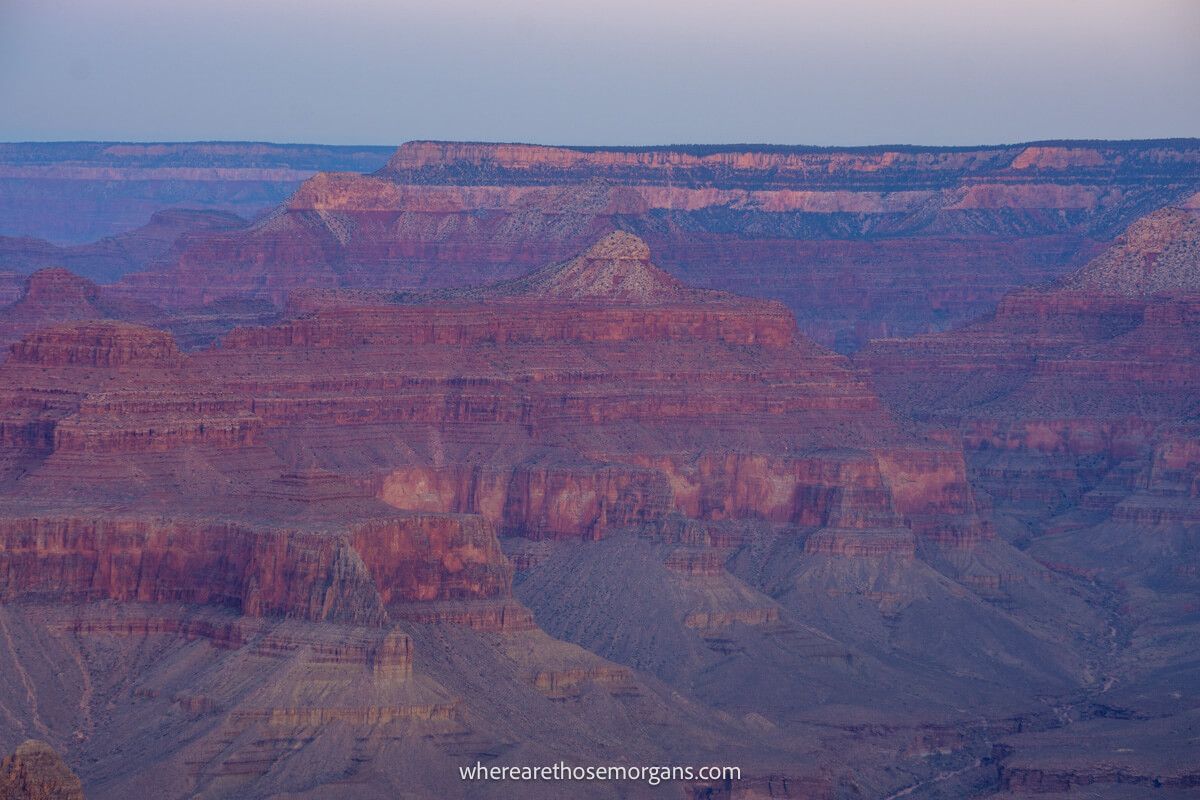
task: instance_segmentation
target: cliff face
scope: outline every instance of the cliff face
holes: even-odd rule
[[[404,426],[413,451],[381,471],[380,496],[401,507],[481,513],[504,530],[547,536],[602,536],[607,529],[654,522],[670,511],[703,518],[760,516],[781,522],[866,528],[899,524],[878,460],[905,447],[921,450],[883,416],[878,403],[840,357],[799,339],[785,310],[774,304],[686,288],[650,263],[644,242],[616,232],[574,260],[487,289],[443,292],[430,298],[365,293],[305,295],[307,314],[281,326],[234,331],[220,350],[194,358],[214,375],[246,375],[243,364],[265,360],[281,364],[274,389],[258,378],[255,411],[268,427],[303,424],[326,426],[354,418],[361,424]],[[356,349],[356,367],[349,373],[324,354],[349,347]],[[480,436],[505,448],[489,458],[470,454]],[[860,517],[853,509],[858,501],[876,504]],[[960,512],[969,513],[969,497],[959,495]],[[825,456],[792,454],[814,449],[829,451]]]
[[[1006,299],[994,320],[958,332],[952,337],[874,343],[862,356],[884,398],[897,408],[932,425],[958,430],[968,455],[973,482],[1006,507],[1044,519],[1079,508],[1143,526],[1200,519],[1200,512],[1182,466],[1161,473],[1155,469],[1167,453],[1186,452],[1190,426],[1181,423],[1193,418],[1200,389],[1200,330],[1196,297],[1157,297],[1138,302],[1122,296],[1059,293],[1022,295]],[[1048,312],[1053,322],[1041,332],[1022,324],[1019,334],[1002,333],[1011,311],[1023,317]]]
[[[254,414],[254,399],[229,393],[196,372],[166,332],[119,322],[80,322],[40,329],[13,345],[4,370],[3,417],[4,464],[17,476],[32,470],[10,492],[10,516],[0,527],[0,594],[9,601],[53,595],[66,598],[229,605],[244,613],[375,622],[386,618],[385,606],[394,601],[504,596],[509,578],[492,530],[477,519],[398,515],[328,476],[304,470],[257,477],[255,460],[276,461],[260,444],[265,422]],[[251,513],[217,499],[237,479],[259,499]],[[205,457],[227,463],[192,474]],[[73,473],[71,501],[63,500],[62,481]],[[164,490],[175,498],[174,511],[163,513]],[[28,506],[40,495],[42,512],[29,513]],[[213,482],[196,481],[206,471],[215,471]],[[121,517],[110,504],[121,503],[129,512]],[[105,513],[89,503],[109,504]]]
[[[1196,192],[1200,184],[1200,151],[1192,141],[1056,144],[969,149],[875,148],[848,150],[736,146],[632,149],[416,142],[400,147],[385,168],[372,175],[332,173],[311,177],[278,211],[249,230],[189,240],[171,268],[129,278],[128,292],[161,305],[195,305],[232,294],[261,297],[280,305],[296,289],[348,287],[402,289],[464,286],[515,277],[536,266],[564,260],[607,231],[625,229],[646,239],[662,266],[685,283],[781,300],[793,311],[803,331],[824,344],[853,350],[868,338],[939,330],[989,310],[1008,289],[1057,277],[1081,263],[1132,218]]]
[[[0,601],[9,602],[49,597],[64,603],[113,601],[227,606],[249,617],[270,616],[377,626],[388,619],[387,606],[393,602],[496,597],[507,593],[509,573],[490,529],[479,520],[430,515],[384,515],[353,527],[344,535],[212,522],[190,517],[181,519],[107,516],[98,519],[81,510],[71,517],[40,516],[0,520]]]
[[[1062,687],[1078,680],[1078,657],[1051,650],[1046,626],[991,607],[1047,582],[1042,570],[1000,541],[973,497],[960,450],[897,424],[846,359],[803,338],[781,304],[688,287],[656,266],[644,241],[614,232],[574,258],[489,287],[416,292],[316,290],[293,294],[286,322],[232,331],[218,347],[188,354],[150,351],[126,326],[114,355],[91,355],[99,346],[75,327],[28,334],[3,369],[15,391],[8,407],[17,485],[41,518],[67,516],[57,498],[70,475],[72,503],[121,503],[133,517],[155,512],[135,558],[108,538],[21,550],[14,599],[41,597],[25,575],[36,560],[80,565],[49,569],[82,596],[161,604],[168,598],[219,605],[249,617],[283,615],[319,622],[461,628],[508,636],[547,626],[557,635],[630,668],[645,669],[705,702],[743,714],[760,707],[732,689],[756,683],[755,664],[777,664],[770,707],[793,709],[801,685],[849,680],[832,676],[857,658],[875,686],[869,702],[889,706],[902,685],[937,706],[971,692],[968,675],[1002,686]],[[921,675],[889,669],[874,654],[883,621],[903,618],[912,626],[948,612],[967,630],[950,643],[897,637],[895,649],[929,666]],[[534,683],[556,696],[616,680],[609,671],[543,669]],[[744,646],[754,653],[727,683],[704,681],[705,671]],[[632,540],[654,549],[645,561],[608,560]],[[987,655],[1000,647],[1020,653],[1029,666],[995,667]],[[1031,592],[1038,613],[1064,599],[1052,585]],[[603,643],[607,626],[640,632],[627,647]],[[139,596],[110,590],[92,574],[147,588]],[[621,588],[643,569],[655,590],[641,602],[641,584]],[[202,553],[234,552],[213,563],[178,545],[194,540]],[[195,517],[186,537],[160,532]],[[572,547],[582,548],[563,573],[555,567]],[[428,520],[420,525],[387,522],[397,514]]]
[[[58,477],[70,468],[92,475],[72,496],[93,503],[121,495],[136,507],[155,504],[163,486],[174,486],[196,508],[207,508],[222,491],[221,471],[244,481],[239,502],[264,504],[246,520],[283,515],[315,491],[311,512],[326,516],[343,501],[367,524],[387,506],[434,515],[477,514],[488,527],[467,535],[465,523],[449,523],[448,533],[381,533],[386,548],[350,530],[312,555],[314,587],[329,583],[348,546],[362,561],[384,607],[394,598],[430,600],[505,595],[507,580],[488,530],[538,539],[599,538],[621,529],[657,530],[673,514],[701,520],[757,519],[829,530],[830,541],[874,541],[864,545],[828,545],[847,555],[897,547],[912,556],[912,534],[968,546],[984,537],[959,457],[944,445],[914,438],[896,425],[845,359],[804,340],[780,305],[687,287],[651,263],[644,241],[614,232],[576,258],[491,287],[418,295],[313,293],[296,298],[300,316],[276,326],[234,330],[218,348],[185,356],[163,332],[119,322],[83,322],[36,330],[12,346],[4,371],[8,386],[1,428],[10,447],[8,462],[27,496],[53,498]],[[273,547],[270,536],[249,535],[248,556],[229,562],[213,598],[322,619],[309,601],[246,600],[247,586],[267,590],[252,547]],[[114,537],[88,530],[74,556],[84,574],[106,576]],[[143,525],[138,547],[173,552],[156,527]],[[199,592],[169,575],[157,580],[179,597]],[[139,595],[85,583],[77,591],[121,598]],[[54,547],[22,545],[21,563],[56,552]],[[429,556],[401,556],[414,535]],[[37,592],[18,571],[9,592]],[[152,475],[122,487],[121,475]],[[150,568],[135,560],[134,575]],[[196,458],[211,465],[195,472]]]
[[[644,148],[560,147],[536,145],[414,141],[399,148],[379,174],[426,176],[445,170],[456,170],[472,183],[482,183],[506,173],[527,175],[529,183],[571,172],[606,167],[644,177],[668,171],[681,173],[684,179],[693,174],[716,175],[719,185],[734,185],[740,180],[762,183],[757,173],[769,169],[777,173],[772,180],[787,184],[795,175],[825,175],[824,181],[839,182],[844,174],[853,174],[861,184],[883,184],[906,175],[937,176],[947,183],[955,182],[955,171],[985,172],[1008,168],[1016,177],[1071,170],[1086,174],[1107,171],[1114,156],[1144,169],[1161,169],[1196,161],[1191,141],[1180,140],[1138,143],[1046,143],[997,147],[923,148],[919,147],[813,148],[778,146],[725,145]]]

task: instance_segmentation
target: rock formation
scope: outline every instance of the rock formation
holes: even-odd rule
[[[19,745],[13,753],[0,762],[0,800],[83,800],[84,796],[81,781],[63,761],[60,755],[45,742],[29,739]]]
[[[322,173],[306,181],[283,206],[248,230],[191,239],[170,268],[131,276],[126,287],[132,295],[166,307],[200,305],[232,295],[258,297],[282,306],[290,292],[306,288],[428,289],[466,286],[516,277],[537,266],[563,261],[609,230],[628,230],[647,240],[663,267],[685,283],[781,300],[794,312],[803,331],[824,344],[851,351],[870,338],[940,330],[990,310],[1009,289],[1056,278],[1079,264],[1132,219],[1200,190],[1200,151],[1193,140],[1127,143],[1050,143],[984,148],[878,148],[836,149],[775,147],[583,148],[428,142],[407,143],[375,174]]]
[[[1030,692],[1066,693],[1085,683],[1099,621],[1068,584],[1003,541],[974,497],[960,446],[893,417],[849,360],[806,339],[782,303],[693,288],[656,266],[645,240],[614,231],[567,260],[489,286],[416,291],[324,289],[293,291],[282,321],[233,329],[214,347],[187,351],[165,330],[121,320],[78,319],[37,326],[14,343],[0,371],[0,619],[20,680],[0,688],[22,734],[42,733],[69,744],[95,797],[111,797],[146,788],[145,763],[159,766],[169,795],[258,796],[355,786],[395,792],[396,764],[405,765],[425,796],[465,796],[455,765],[617,757],[695,764],[732,752],[753,786],[787,783],[819,796],[903,786],[873,751],[884,740],[916,771],[930,770],[924,750],[907,751],[975,703],[994,720],[1030,713]],[[61,277],[63,305],[94,303],[92,288],[54,272],[36,279],[22,306],[47,308],[41,282]],[[1183,481],[1190,450],[1163,450],[1161,480]]]
[[[1178,206],[1158,210],[1132,223],[1111,247],[1052,288],[1019,291],[1003,299],[994,315],[949,333],[875,342],[858,357],[887,403],[944,436],[963,441],[971,483],[990,506],[1002,534],[1053,571],[1089,582],[1108,614],[1107,653],[1096,663],[1089,703],[1067,717],[1061,729],[1017,735],[1002,744],[1001,797],[1073,791],[1084,785],[1117,797],[1194,792],[1198,764],[1185,745],[1194,730],[1196,669],[1179,644],[1196,634],[1195,597],[1200,585],[1193,562],[1200,530],[1196,416],[1200,408],[1200,258],[1195,197]]]
[[[1200,194],[1196,194],[1182,207],[1167,207],[1137,220],[1104,252],[1066,280],[1067,285],[1075,289],[1097,293],[1142,296],[1158,294],[1200,293]]]
[[[1167,208],[1137,221],[1106,251],[1052,289],[1016,291],[1002,301],[994,315],[949,334],[877,341],[860,356],[887,400],[913,418],[960,427],[968,448],[1073,455],[1099,454],[1113,462],[1146,450],[1155,430],[1192,416],[1200,375],[1195,368],[1198,340],[1196,275],[1200,273],[1200,252],[1196,240],[1197,212],[1188,208]]]
[[[27,333],[57,324],[87,320],[122,319],[156,322],[164,321],[164,315],[154,307],[112,296],[109,292],[61,267],[50,267],[37,271],[24,280],[24,287],[19,298],[9,306],[0,306],[0,343],[6,347]]]
[[[455,768],[468,763],[739,763],[747,796],[888,797],[984,788],[1013,792],[1108,782],[1113,774],[1187,790],[1196,770],[1179,759],[1120,758],[1116,773],[1062,744],[1075,731],[1102,741],[1118,735],[1093,720],[1126,712],[1186,723],[1195,683],[1175,644],[1193,635],[1200,474],[1196,201],[1200,151],[1188,141],[933,149],[676,148],[606,149],[411,142],[375,174],[320,173],[254,225],[145,236],[134,258],[161,264],[104,287],[57,268],[34,272],[0,320],[0,660],[16,679],[0,683],[0,746],[42,736],[78,765],[90,795],[261,797],[344,793],[460,797],[514,794],[462,784]],[[850,349],[871,334],[937,330],[995,305],[989,316],[946,333],[877,340],[851,360],[804,334]],[[734,788],[695,783],[678,790],[707,798]],[[520,796],[562,796],[547,783]],[[150,226],[177,232],[170,214]]]
[[[204,307],[165,312],[154,306],[130,298],[59,267],[48,267],[37,271],[22,280],[22,289],[13,303],[0,306],[0,346],[6,352],[0,352],[0,362],[7,358],[9,346],[26,334],[63,323],[110,320],[157,326],[170,331],[182,345],[190,349],[208,344],[239,324],[268,322],[278,318],[278,314],[266,304],[249,301],[229,301]]]

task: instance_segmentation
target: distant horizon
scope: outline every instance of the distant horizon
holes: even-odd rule
[[[925,150],[952,150],[993,149],[1018,146],[1112,144],[1178,144],[1200,142],[1200,135],[1118,138],[1093,137],[1083,138],[1041,138],[999,142],[985,142],[954,144],[937,144],[917,142],[883,142],[867,144],[824,144],[757,141],[738,142],[702,141],[635,144],[571,143],[474,139],[435,139],[425,138],[405,139],[395,143],[367,142],[287,141],[263,139],[210,138],[202,139],[52,139],[0,140],[0,146],[25,145],[265,145],[284,147],[318,147],[392,149],[414,143],[520,146],[583,150],[608,150],[619,151],[664,150],[683,148],[760,148],[810,150],[874,150],[884,148],[909,148]]]

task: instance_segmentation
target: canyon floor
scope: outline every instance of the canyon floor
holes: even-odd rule
[[[1200,790],[1200,141],[1058,142],[988,148],[577,148],[413,142],[394,151],[265,146],[89,147],[70,156],[0,148],[0,203],[21,207],[21,230],[0,243],[0,663],[0,796],[92,797],[639,798],[1185,798]],[[533,782],[462,780],[459,767],[557,764],[738,766],[740,780]],[[53,172],[61,206],[85,217],[101,168],[118,174],[109,215],[70,228],[102,234],[96,242],[68,241],[30,187]]]

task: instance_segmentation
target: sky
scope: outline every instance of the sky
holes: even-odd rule
[[[1000,143],[1053,138],[1135,138],[1200,136],[1200,0],[606,0],[423,0],[0,0],[0,140],[249,140],[392,145],[412,138],[610,145],[751,142],[827,145]]]

